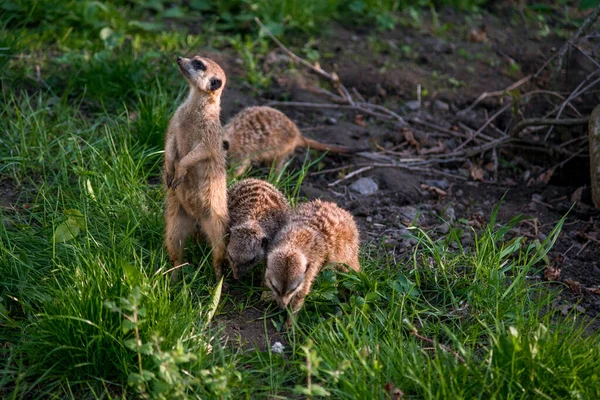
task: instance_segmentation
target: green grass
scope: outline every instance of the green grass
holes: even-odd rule
[[[409,398],[597,398],[600,394],[600,338],[585,333],[581,316],[575,313],[564,317],[552,307],[558,293],[525,278],[535,272],[560,229],[562,220],[541,246],[505,234],[519,219],[501,225],[493,218],[469,250],[452,251],[451,238],[434,241],[424,232],[414,231],[419,243],[409,259],[395,259],[382,244],[365,243],[361,255],[363,272],[347,274],[323,271],[293,330],[285,335],[288,342],[284,354],[241,349],[236,343],[222,341],[223,320],[235,312],[251,308],[264,310],[264,327],[280,326],[286,315],[259,301],[259,280],[243,283],[228,282],[232,291],[219,291],[212,275],[207,249],[190,246],[189,257],[195,266],[184,267],[184,280],[173,285],[168,277],[169,263],[163,247],[163,190],[160,184],[163,136],[169,117],[185,94],[185,84],[172,63],[174,53],[230,45],[225,38],[208,43],[205,36],[126,22],[131,20],[155,22],[169,10],[152,8],[153,2],[113,2],[103,10],[67,7],[67,1],[53,8],[53,2],[4,2],[0,35],[0,181],[19,193],[12,208],[1,208],[0,245],[0,398],[247,398],[317,397],[328,393],[331,398],[390,398],[385,388],[393,384]],[[273,181],[296,203],[301,181],[320,159],[307,155],[299,169],[288,168],[281,174],[252,169],[251,173]],[[465,359],[465,364],[436,344],[444,344]],[[437,342],[433,346],[417,338],[414,331]],[[249,293],[243,301],[231,294],[235,290]],[[100,31],[109,25],[113,33],[100,36]],[[19,10],[6,10],[13,4],[24,4]]]

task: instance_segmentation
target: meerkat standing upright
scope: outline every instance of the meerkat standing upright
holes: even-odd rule
[[[363,149],[351,149],[346,147],[326,144],[304,137],[295,123],[280,111],[270,107],[261,106],[259,107],[248,107],[237,114],[225,125],[224,145],[227,149],[227,156],[230,163],[236,165],[235,176],[240,176],[250,165],[252,161],[267,163],[274,162],[277,168],[281,168],[289,156],[298,147],[308,148],[339,153],[354,153]]]
[[[222,275],[222,266],[225,250],[224,238],[228,221],[225,154],[222,146],[223,132],[220,120],[220,98],[226,79],[224,71],[212,60],[197,56],[192,59],[177,57],[177,63],[181,72],[188,82],[190,89],[187,99],[176,111],[170,122],[166,136],[165,153],[165,182],[167,186],[166,209],[165,213],[166,225],[165,243],[170,257],[175,266],[182,264],[185,241],[199,226],[212,246],[212,257],[215,274],[218,280]],[[177,277],[177,269],[173,269],[172,278]]]
[[[333,263],[338,264],[338,268],[345,271],[345,264],[355,271],[360,271],[360,266],[358,257],[359,249],[359,236],[356,224],[351,214],[332,203],[316,200],[300,205],[291,216],[288,224],[280,230],[267,256],[264,282],[272,291],[275,299],[282,309],[290,305],[294,315],[301,307],[317,275],[326,264]],[[287,325],[291,326],[291,314],[287,321]]]
[[[228,193],[229,215],[228,241],[226,251],[226,256],[233,271],[234,278],[239,279],[257,265],[264,261],[268,248],[277,233],[286,223],[290,210],[289,204],[285,196],[271,184],[262,180],[250,178],[241,181],[230,187]]]

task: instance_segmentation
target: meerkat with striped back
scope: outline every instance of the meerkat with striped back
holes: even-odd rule
[[[319,200],[313,200],[298,207],[290,216],[289,222],[278,233],[268,253],[264,278],[265,285],[270,288],[274,298],[281,308],[291,307],[292,314],[288,317],[287,324],[289,328],[292,321],[292,315],[299,311],[317,276],[324,266],[328,264],[335,264],[341,271],[347,271],[346,265],[355,271],[360,271],[359,256],[359,234],[353,215],[332,203]]]
[[[326,144],[304,137],[296,124],[282,112],[273,108],[264,106],[256,106],[244,109],[232,118],[225,126],[224,148],[227,149],[228,164],[236,166],[234,176],[241,176],[252,162],[267,164],[274,163],[278,169],[282,168],[289,156],[299,147],[344,154],[356,152],[363,149],[353,149],[341,146]]]
[[[264,261],[266,253],[276,234],[286,222],[290,211],[290,206],[285,196],[273,185],[263,180],[249,178],[236,183],[228,190],[228,203],[230,220],[228,231],[228,243],[226,249],[226,257],[233,271],[234,278],[239,279],[260,263]]]

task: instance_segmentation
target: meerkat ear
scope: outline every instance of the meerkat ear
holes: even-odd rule
[[[217,78],[211,78],[210,81],[210,91],[214,91],[218,89],[222,86],[222,80]]]

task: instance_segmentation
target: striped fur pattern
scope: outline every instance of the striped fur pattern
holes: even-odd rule
[[[265,164],[275,163],[278,168],[282,167],[287,159],[297,147],[309,147],[313,149],[341,153],[349,153],[354,150],[341,146],[329,145],[318,142],[303,136],[295,123],[280,111],[270,107],[259,106],[246,108],[232,118],[225,126],[225,146],[228,150],[228,160],[231,165],[236,165],[235,176],[239,176],[254,162]]]
[[[276,234],[287,221],[291,209],[285,196],[271,184],[262,180],[250,178],[241,181],[232,186],[228,191],[229,203],[229,215],[228,242],[226,250],[226,257],[233,271],[234,278],[239,279],[260,263],[264,261],[266,253]]]
[[[275,299],[282,309],[290,305],[294,314],[300,309],[317,275],[326,264],[334,263],[342,270],[347,270],[345,264],[356,271],[360,270],[358,255],[359,249],[359,234],[355,221],[351,214],[332,203],[319,200],[314,200],[298,207],[291,215],[289,223],[278,233],[268,254],[265,275],[265,283],[272,291]],[[288,326],[292,320],[288,319]]]

